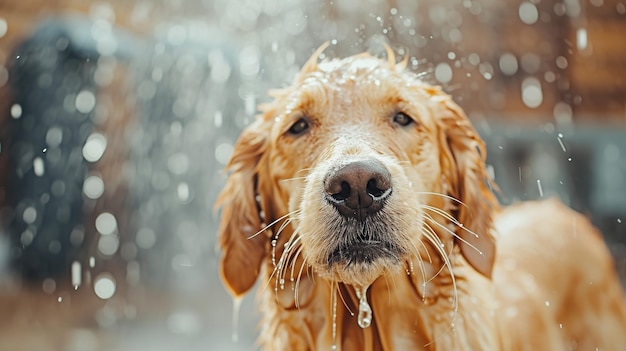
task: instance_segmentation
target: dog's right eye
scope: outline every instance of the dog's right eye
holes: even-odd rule
[[[414,121],[410,116],[403,112],[399,112],[394,115],[393,120],[395,123],[403,127],[413,123]]]
[[[303,133],[309,128],[309,124],[307,120],[304,118],[300,118],[289,128],[288,133],[294,135],[299,135]]]

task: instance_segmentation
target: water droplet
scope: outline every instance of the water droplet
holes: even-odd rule
[[[116,284],[114,279],[111,275],[107,273],[103,273],[96,277],[93,288],[96,295],[100,298],[104,300],[110,299],[115,293],[116,289]]]
[[[77,261],[74,261],[71,266],[71,284],[74,286],[75,290],[82,284],[82,270],[81,263]]]
[[[106,149],[107,144],[107,140],[105,136],[98,133],[94,133],[89,136],[82,150],[83,157],[89,162],[95,162],[99,160],[103,155]]]
[[[117,229],[117,223],[115,218],[112,214],[107,212],[102,212],[96,219],[95,224],[96,228],[100,234],[105,235],[109,235],[114,233]]]
[[[138,246],[142,249],[148,249],[152,248],[156,241],[156,235],[154,231],[152,229],[148,228],[142,228],[137,232],[135,240]]]
[[[522,83],[522,99],[525,105],[531,108],[536,108],[540,106],[543,100],[543,95],[541,85],[538,79],[533,77],[529,77],[524,79]]]
[[[372,311],[370,306],[367,300],[367,290],[370,286],[363,286],[365,287],[355,288],[356,293],[359,300],[359,309],[357,317],[358,325],[362,328],[366,328],[370,327],[372,320]]]
[[[568,63],[567,59],[563,56],[558,56],[555,61],[556,66],[561,69],[566,69],[568,65]]]
[[[533,3],[524,1],[520,4],[518,12],[519,17],[522,22],[529,25],[536,23],[539,17],[539,13],[537,7]]]
[[[105,235],[100,237],[97,244],[98,250],[101,253],[106,256],[111,256],[116,253],[119,247],[119,238],[115,235]]]
[[[29,224],[33,224],[37,218],[37,212],[35,208],[31,206],[28,206],[24,211],[22,217],[25,223]]]
[[[177,175],[181,175],[187,172],[189,167],[189,158],[187,154],[180,152],[172,155],[168,158],[167,163],[168,168],[172,173]]]
[[[435,69],[435,78],[441,83],[447,83],[451,81],[453,76],[453,74],[452,69],[448,63],[443,62],[438,64]]]
[[[8,26],[7,22],[4,18],[0,18],[0,38],[1,38],[6,34],[8,30]]]
[[[45,168],[43,159],[40,157],[35,157],[33,161],[33,170],[35,175],[38,176],[42,176],[45,172]]]
[[[506,52],[499,59],[499,67],[501,72],[507,76],[511,76],[518,72],[518,62],[516,56],[511,53]]]
[[[96,99],[95,94],[87,90],[83,90],[77,94],[75,101],[75,106],[76,110],[84,114],[86,114],[92,111],[96,104]]]
[[[187,183],[180,183],[177,188],[177,192],[178,198],[180,201],[185,202],[189,200],[190,194],[189,187]]]
[[[557,139],[561,147],[563,152],[566,152],[566,149],[564,144],[562,140],[561,141],[562,136],[562,135],[558,138]]]
[[[572,120],[573,111],[570,105],[564,102],[557,102],[554,107],[553,112],[554,117],[558,124],[571,124]]]
[[[86,196],[91,199],[97,199],[101,197],[104,192],[104,185],[103,181],[100,177],[96,176],[90,176],[85,179],[83,186],[83,191]]]
[[[479,55],[475,53],[471,53],[468,57],[468,62],[473,65],[476,66],[480,63],[480,57]]]
[[[588,46],[588,41],[587,30],[584,28],[579,28],[576,33],[576,38],[577,48],[580,52],[581,51],[585,50]]]
[[[223,116],[222,111],[216,111],[214,115],[214,124],[216,128],[220,128],[222,126],[223,122]]]
[[[220,164],[225,165],[228,161],[233,151],[233,147],[234,146],[229,143],[221,143],[215,147],[214,153],[216,159]]]
[[[239,296],[241,297],[234,297],[233,300],[233,310],[232,339],[233,343],[237,343],[238,341],[238,325],[239,317],[241,306],[243,299],[243,297]]]
[[[543,197],[543,192],[541,184],[541,182],[538,178],[537,180],[537,184],[540,196],[541,197]]]
[[[22,109],[21,105],[17,104],[15,104],[11,106],[10,113],[13,119],[19,119],[22,115]]]
[[[56,147],[60,145],[62,141],[63,137],[63,132],[61,128],[57,127],[52,127],[47,131],[46,135],[45,140],[46,138],[46,143],[51,147]]]
[[[42,288],[45,293],[48,294],[52,294],[56,289],[56,282],[54,279],[50,278],[45,278],[42,284]]]

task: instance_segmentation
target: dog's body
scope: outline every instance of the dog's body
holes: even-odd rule
[[[304,67],[291,88],[274,93],[276,99],[240,137],[229,166],[232,173],[219,201],[223,209],[220,235],[222,250],[221,273],[232,294],[239,296],[250,290],[260,275],[263,317],[262,346],[268,350],[539,350],[601,349],[616,350],[626,345],[626,308],[610,257],[600,237],[586,219],[554,201],[515,206],[502,210],[491,192],[485,170],[484,145],[459,107],[440,89],[426,85],[407,72],[390,53],[388,63],[365,54],[318,64],[316,54]]]

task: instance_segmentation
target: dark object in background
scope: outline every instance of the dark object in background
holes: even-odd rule
[[[162,38],[137,38],[119,30],[96,32],[94,23],[80,18],[61,18],[46,21],[16,52],[10,70],[14,116],[3,116],[10,129],[8,142],[3,140],[4,150],[10,154],[6,187],[8,194],[2,210],[11,242],[12,269],[24,279],[35,283],[47,278],[69,280],[71,263],[79,261],[84,276],[113,271],[119,282],[141,283],[176,289],[191,289],[208,282],[197,278],[215,270],[213,203],[223,180],[222,170],[230,145],[254,112],[254,107],[245,111],[241,93],[253,96],[252,76],[244,83],[240,75],[235,42],[225,42],[219,34],[208,30],[174,43]],[[103,184],[104,192],[94,198],[84,192],[85,182],[94,176]],[[114,223],[114,233],[98,232],[97,218],[104,213]],[[94,136],[101,155],[92,156],[89,146]],[[109,82],[102,83],[101,66],[115,68],[104,72]]]
[[[12,99],[8,118],[8,142],[4,141],[5,151],[9,153],[9,163],[6,188],[6,207],[11,209],[7,218],[10,241],[10,265],[26,280],[35,281],[50,277],[69,276],[71,262],[78,259],[85,244],[85,217],[83,194],[83,182],[90,166],[83,156],[83,146],[94,129],[95,101],[98,89],[94,77],[100,55],[97,49],[97,42],[89,34],[93,23],[80,18],[62,18],[45,21],[32,35],[16,49],[9,67],[9,81]],[[131,51],[130,39],[114,32],[118,50],[113,53],[118,57],[129,58]]]

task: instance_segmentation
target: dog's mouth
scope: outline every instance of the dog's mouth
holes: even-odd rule
[[[329,268],[336,266],[342,266],[346,268],[355,264],[371,264],[378,260],[383,259],[394,261],[399,261],[402,251],[399,246],[392,241],[382,230],[381,222],[377,222],[378,225],[373,225],[366,223],[358,224],[354,227],[350,226],[352,230],[345,230],[341,233],[337,233],[345,238],[334,248],[330,252],[327,257],[327,263]]]
[[[387,259],[395,262],[400,261],[400,257],[402,252],[398,246],[386,241],[378,240],[366,240],[364,241],[357,241],[339,246],[329,254],[327,263],[329,267],[338,266],[349,267],[356,264],[370,264],[381,259]]]

